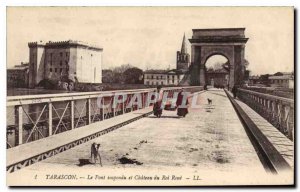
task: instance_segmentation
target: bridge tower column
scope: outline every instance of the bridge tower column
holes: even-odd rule
[[[199,76],[200,80],[199,78],[200,84],[200,86],[204,86],[206,84],[205,79],[205,64],[201,64],[200,67],[200,72]]]
[[[233,70],[234,78],[234,84],[241,84],[243,82],[244,78],[245,67],[244,66],[244,53],[245,45],[235,45],[234,48],[234,72]]]

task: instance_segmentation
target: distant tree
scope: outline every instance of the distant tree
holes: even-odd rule
[[[118,83],[125,84],[123,83],[132,84],[143,83],[142,74],[143,76],[143,71],[140,69],[129,64],[125,64],[120,66],[105,70],[102,71],[102,77],[103,75],[102,82],[105,83]]]
[[[249,70],[245,70],[244,76],[244,80],[247,80],[245,81],[249,80],[250,74],[251,71]]]
[[[260,75],[259,80],[261,83],[267,86],[269,85],[269,76],[271,75],[267,74],[262,74],[264,75]]]
[[[246,70],[249,66],[249,61],[245,59],[244,60],[244,66]]]
[[[275,76],[283,76],[283,73],[282,72],[278,72],[273,75]]]
[[[133,66],[129,64],[124,64],[122,65],[111,69],[112,73],[112,82],[115,83],[125,83],[125,79],[124,72],[128,69],[133,68]]]
[[[123,73],[119,72],[113,72],[114,77],[113,80],[114,83],[125,83],[125,77]]]
[[[105,83],[113,83],[114,81],[114,76],[113,71],[109,69],[104,69],[106,70],[102,70],[102,82]]]
[[[227,63],[222,64],[222,67],[227,71],[229,71],[230,68],[229,61],[225,62]]]
[[[114,68],[111,70],[115,73],[124,73],[127,69],[135,67],[129,64],[124,64],[122,65]]]
[[[127,69],[123,74],[125,78],[125,83],[132,84],[140,84],[144,82],[142,80],[141,77],[143,75],[143,71],[140,69],[136,67],[132,67],[132,68]]]

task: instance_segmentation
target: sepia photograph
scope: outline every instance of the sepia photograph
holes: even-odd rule
[[[145,7],[49,6],[6,6],[6,186],[13,186],[226,186],[295,186],[295,119],[295,50],[294,7],[206,7],[196,6],[162,7]]]

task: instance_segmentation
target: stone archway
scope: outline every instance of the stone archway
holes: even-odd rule
[[[245,28],[223,28],[221,29],[193,29],[193,35],[192,39],[189,39],[192,47],[191,60],[191,80],[192,84],[196,84],[204,86],[206,84],[205,75],[205,64],[208,58],[214,55],[222,55],[227,58],[230,64],[229,67],[229,88],[231,89],[235,84],[239,84],[243,82],[244,68],[244,51],[245,45],[248,40],[244,34]]]
[[[228,88],[229,82],[229,71],[227,70],[230,63],[229,59],[225,56],[222,54],[217,53],[216,55],[215,53],[207,57],[204,62],[205,68],[205,79],[206,85],[210,87],[221,88]],[[223,65],[226,64],[225,66]]]

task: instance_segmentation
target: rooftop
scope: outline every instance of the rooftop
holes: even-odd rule
[[[152,69],[144,71],[144,74],[184,74],[184,71],[175,69],[169,70],[157,70]]]
[[[82,41],[68,40],[66,41],[51,41],[45,42],[41,41],[37,42],[29,42],[28,45],[30,47],[36,46],[47,47],[52,47],[69,46],[82,46],[88,48],[94,49],[102,51],[103,49],[103,48],[98,46],[87,43]]]
[[[192,39],[188,40],[192,43],[224,43],[222,42],[229,43],[234,43],[232,42],[241,43],[246,43],[248,40],[248,38],[245,38],[245,28],[214,28],[216,29],[210,28],[212,29],[193,29],[193,34]]]
[[[269,76],[269,79],[274,79],[272,80],[277,79],[275,80],[280,79],[294,79],[293,76],[289,75],[283,75],[281,76]]]
[[[259,79],[261,77],[257,75],[255,76],[249,76],[249,79]]]
[[[16,65],[12,68],[6,69],[9,70],[22,70],[30,68],[29,67],[29,63],[24,63],[22,61],[20,65]]]
[[[230,73],[228,71],[223,68],[222,69],[208,70],[207,69],[207,73]]]

